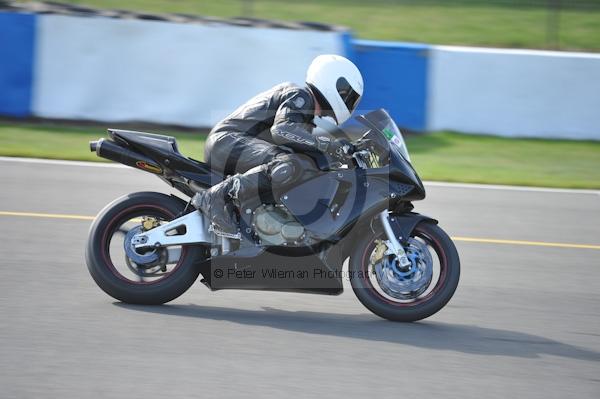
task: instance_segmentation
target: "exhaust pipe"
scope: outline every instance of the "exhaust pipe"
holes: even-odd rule
[[[90,141],[90,152],[95,152],[100,157],[135,168],[156,174],[162,174],[163,170],[156,162],[145,156],[129,149],[119,146],[115,142],[102,138],[97,141]]]

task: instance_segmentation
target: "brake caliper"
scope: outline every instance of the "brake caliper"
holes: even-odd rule
[[[153,217],[148,217],[146,216],[142,218],[142,231],[148,231],[160,225],[160,223],[157,219]]]
[[[385,241],[377,239],[375,242],[376,242],[376,246],[372,256],[372,264],[376,264],[380,262],[383,258],[388,250],[388,246],[386,245]]]

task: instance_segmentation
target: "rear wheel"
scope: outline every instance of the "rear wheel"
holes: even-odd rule
[[[205,247],[185,245],[176,247],[158,248],[137,254],[126,248],[128,241],[135,234],[143,230],[148,230],[174,219],[185,209],[185,203],[181,200],[164,194],[149,192],[141,192],[124,196],[114,201],[102,210],[93,223],[90,230],[86,252],[86,260],[89,272],[100,288],[114,298],[127,303],[156,305],[168,302],[182,295],[195,281],[199,274],[199,269],[193,265],[206,254]]]
[[[415,227],[405,248],[412,265],[405,267],[401,267],[395,255],[391,254],[386,243],[387,238],[383,232],[377,232],[357,247],[351,257],[349,267],[351,285],[356,295],[363,305],[379,316],[394,321],[410,322],[420,320],[430,316],[442,309],[452,297],[457,287],[460,274],[460,263],[457,251],[450,237],[436,224],[424,222]]]

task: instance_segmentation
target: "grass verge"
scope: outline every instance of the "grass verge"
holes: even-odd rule
[[[409,135],[407,142],[414,166],[423,179],[428,180],[573,188],[591,188],[600,189],[600,142],[590,141],[545,140],[533,139],[512,139],[488,136],[468,135],[451,132],[438,132],[424,135]],[[106,136],[105,128],[11,123],[0,123],[0,155],[57,159],[104,161],[89,151],[88,142]],[[151,129],[155,133],[169,134],[176,137],[182,153],[197,159],[202,159],[206,131],[200,131],[196,133],[165,129]]]
[[[89,141],[96,140],[103,137],[107,138],[106,128],[100,127],[83,127],[54,125],[24,124],[0,123],[0,156],[32,157],[37,158],[108,162],[89,150]],[[188,131],[168,130],[160,129],[145,129],[154,133],[176,136],[181,152],[197,160],[203,158],[204,144],[206,137],[206,131],[201,131],[194,133]]]
[[[600,141],[584,141],[507,138],[477,135],[468,135],[450,132],[439,132],[431,134],[408,137],[407,143],[415,168],[424,179],[446,181],[497,184],[571,188],[600,188]]]

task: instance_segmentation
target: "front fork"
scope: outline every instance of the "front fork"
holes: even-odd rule
[[[398,240],[390,224],[389,217],[389,211],[386,209],[380,213],[379,217],[385,233],[389,242],[391,252],[397,256],[399,262],[402,267],[407,267],[411,265],[411,263],[407,256],[405,251],[402,245]]]

